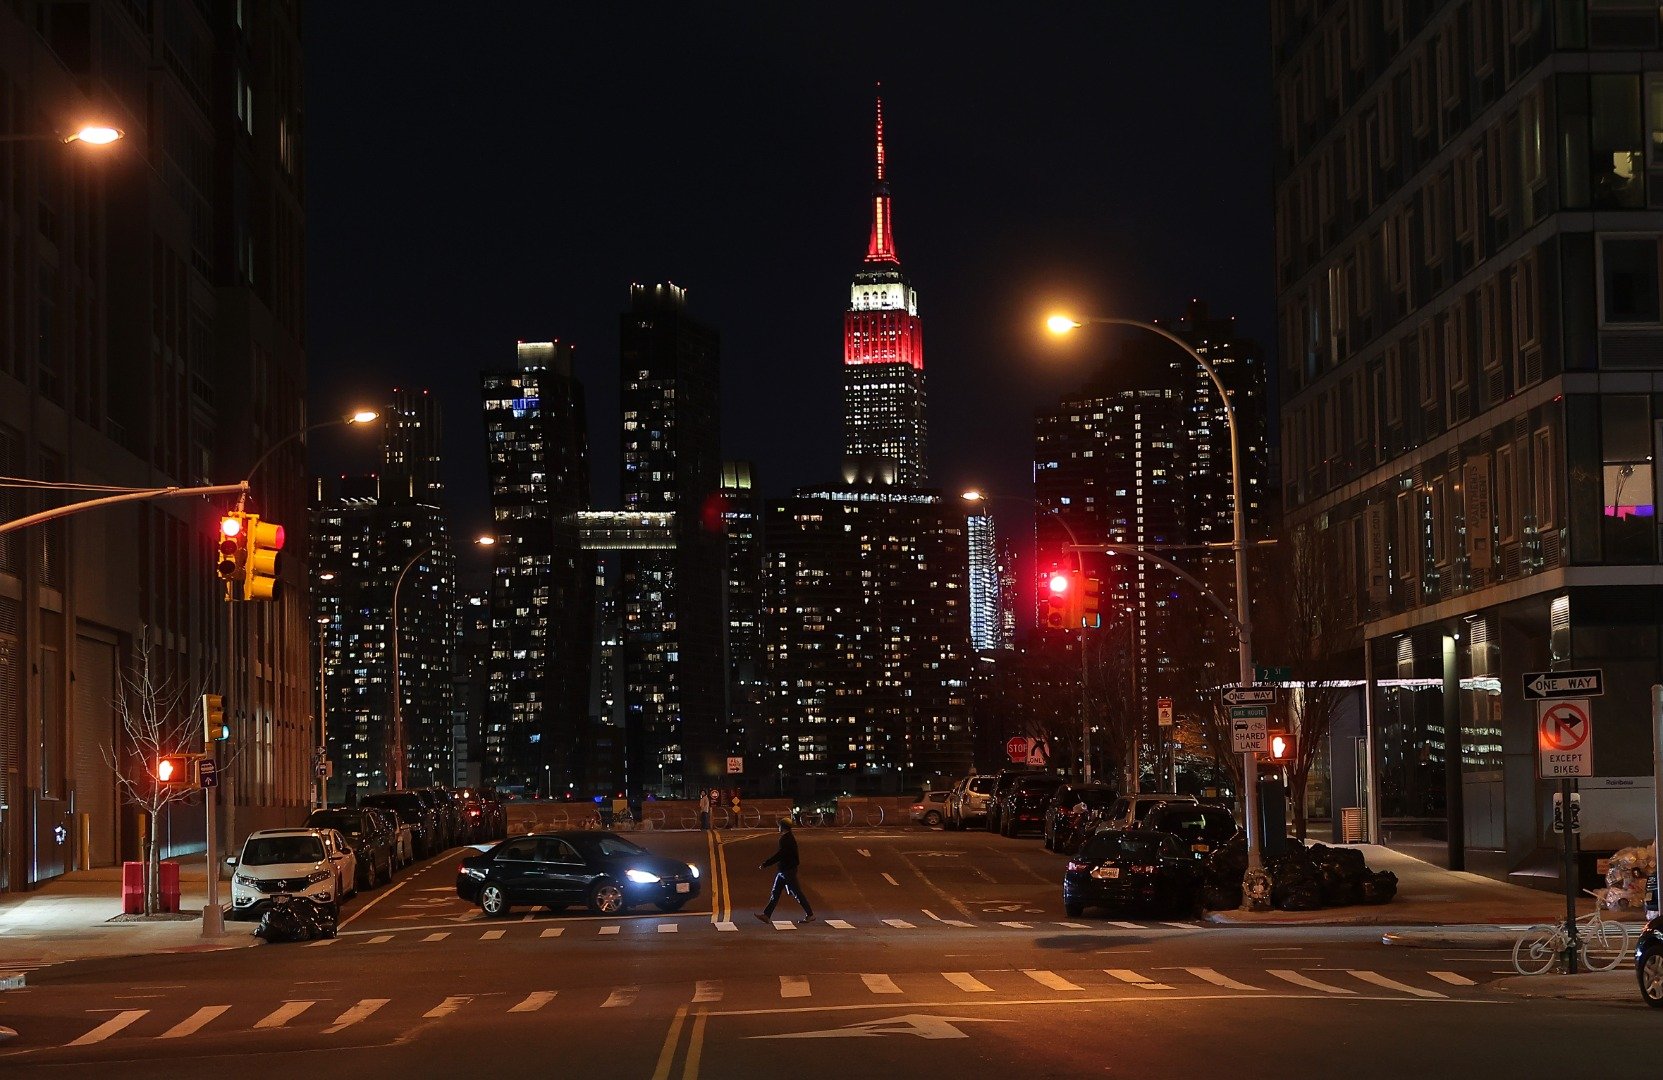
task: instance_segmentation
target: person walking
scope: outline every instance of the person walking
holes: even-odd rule
[[[710,819],[711,811],[711,795],[709,789],[701,789],[699,804],[699,817],[701,830],[709,831],[711,823]]]
[[[799,854],[796,840],[789,819],[781,818],[778,823],[779,843],[776,852],[758,867],[762,870],[774,865],[776,873],[768,902],[763,912],[754,916],[763,923],[771,923],[773,913],[779,901],[782,891],[786,892],[802,907],[804,914],[799,922],[808,923],[814,919],[813,910],[798,881]]]

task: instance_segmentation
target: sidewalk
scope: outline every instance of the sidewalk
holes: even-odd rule
[[[1207,913],[1205,921],[1219,925],[1244,926],[1285,925],[1326,926],[1416,926],[1457,927],[1499,935],[1501,926],[1542,923],[1564,917],[1564,898],[1558,894],[1519,886],[1465,872],[1451,871],[1379,845],[1346,845],[1362,852],[1371,871],[1390,871],[1398,877],[1397,896],[1387,904],[1333,908],[1302,912],[1279,911],[1263,912],[1221,911]],[[1582,897],[1578,910],[1592,911],[1592,898]],[[1511,934],[1505,943],[1511,947]]]
[[[213,951],[259,944],[252,934],[255,923],[226,922],[224,935],[209,939],[202,936],[199,919],[158,922],[112,922],[122,911],[120,866],[68,873],[30,892],[0,894],[0,989],[19,986],[28,971],[68,961],[166,953]],[[181,858],[181,909],[187,913],[199,912],[206,899],[206,879],[201,856]],[[229,882],[221,882],[220,902],[229,904]]]

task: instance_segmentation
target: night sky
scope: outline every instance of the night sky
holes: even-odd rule
[[[305,17],[310,409],[319,418],[384,398],[390,385],[428,386],[445,404],[447,479],[461,537],[488,527],[478,371],[512,365],[517,339],[573,342],[588,397],[597,507],[616,505],[618,320],[630,282],[672,281],[687,288],[692,312],[721,331],[724,455],[753,460],[768,495],[836,478],[841,446],[841,317],[869,232],[874,82],[882,80],[898,253],[920,296],[928,381],[933,482],[1029,494],[1033,409],[1080,383],[1107,336],[1059,347],[1038,333],[1038,319],[1053,301],[1073,299],[1077,310],[1148,317],[1176,315],[1196,295],[1267,343],[1272,339],[1269,36],[1262,5],[1231,0],[1079,0],[1073,3],[611,3],[352,0],[308,5]],[[372,471],[376,447],[348,429],[315,439],[313,466],[323,472]]]

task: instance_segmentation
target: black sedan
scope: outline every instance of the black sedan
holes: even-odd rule
[[[1649,1005],[1655,1008],[1663,1008],[1663,917],[1651,919],[1641,933],[1640,941],[1636,950],[1635,967],[1641,997]]]
[[[1067,916],[1079,916],[1088,905],[1112,908],[1156,907],[1190,913],[1199,912],[1202,886],[1202,867],[1181,842],[1170,834],[1141,830],[1103,829],[1089,837],[1067,865],[1063,882],[1063,904]]]
[[[1240,831],[1232,813],[1224,807],[1181,801],[1161,804],[1145,817],[1141,827],[1148,830],[1169,833],[1177,837],[1194,859],[1204,860],[1212,850],[1225,844]]]
[[[488,917],[506,916],[514,905],[543,906],[555,910],[584,903],[594,915],[617,915],[638,904],[653,903],[661,912],[675,912],[700,894],[700,871],[690,864],[656,855],[610,832],[569,831],[535,834],[511,838],[463,859],[458,868],[457,895],[466,902],[477,903]]]
[[[1072,783],[1060,787],[1049,801],[1042,825],[1042,837],[1047,850],[1071,853],[1073,849],[1070,845],[1082,818],[1092,809],[1107,809],[1115,802],[1116,790],[1105,785]]]

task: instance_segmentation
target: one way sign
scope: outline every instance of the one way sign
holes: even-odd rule
[[[1583,698],[1603,696],[1602,669],[1559,670],[1524,674],[1524,696],[1526,700],[1543,700],[1567,698]]]

